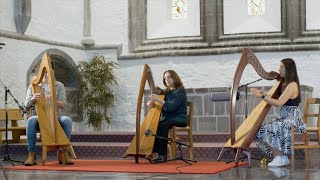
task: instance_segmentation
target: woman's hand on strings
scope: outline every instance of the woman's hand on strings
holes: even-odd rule
[[[31,99],[32,101],[36,101],[36,100],[40,99],[41,95],[40,97],[40,93],[35,93]]]
[[[150,108],[152,108],[154,105],[154,101],[150,100],[147,102],[147,106]]]
[[[159,96],[155,94],[151,94],[150,96],[150,100],[154,102],[155,101],[159,102],[161,100],[157,97]]]
[[[263,90],[261,90],[263,89],[259,90],[256,88],[250,88],[250,92],[254,94],[254,95],[258,97],[262,97],[264,94]]]
[[[156,101],[162,105],[166,104],[165,103],[165,101],[159,98],[157,94],[151,94],[150,96],[150,100],[154,102]]]

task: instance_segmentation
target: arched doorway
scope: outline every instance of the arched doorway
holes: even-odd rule
[[[33,62],[29,68],[27,74],[27,86],[29,86],[30,81],[31,77],[37,74],[42,57],[45,52],[48,52],[52,61],[55,65],[55,76],[57,81],[59,81],[65,85],[67,101],[66,105],[64,109],[64,114],[70,116],[73,120],[77,122],[82,121],[82,111],[78,104],[78,95],[77,90],[78,86],[78,82],[77,78],[78,74],[77,68],[74,62],[71,57],[64,52],[58,49],[49,49],[40,53]]]

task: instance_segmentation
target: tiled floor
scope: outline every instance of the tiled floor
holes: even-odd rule
[[[49,180],[79,180],[91,180],[114,179],[128,180],[157,179],[167,179],[174,180],[181,179],[185,180],[190,179],[216,179],[227,180],[244,179],[248,180],[255,179],[284,179],[307,180],[307,179],[314,180],[320,180],[320,150],[312,150],[311,152],[312,160],[308,165],[303,158],[302,160],[296,159],[294,166],[290,166],[278,168],[269,168],[261,166],[260,162],[256,160],[252,160],[252,165],[250,169],[248,166],[244,166],[236,168],[231,169],[223,172],[211,175],[207,174],[153,174],[131,173],[123,173],[89,172],[73,172],[51,171],[5,171],[9,180],[44,180],[42,179]],[[11,166],[12,164],[7,161],[2,161],[3,166]],[[0,171],[0,179],[5,179],[4,175],[2,171]],[[25,157],[15,157],[22,161]],[[214,159],[208,159],[214,161]]]

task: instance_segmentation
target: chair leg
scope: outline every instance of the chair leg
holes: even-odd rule
[[[310,151],[307,147],[305,150],[306,161],[309,163],[310,161]]]
[[[294,160],[295,156],[294,158],[295,154],[294,156],[295,150],[295,146],[294,141],[295,143],[294,138],[295,138],[294,135],[294,128],[292,128],[291,130],[292,138],[291,136],[292,144],[291,143],[292,148],[291,161],[291,165],[293,168],[294,164]]]
[[[171,149],[171,158],[174,159],[176,158],[176,143],[174,142],[169,143],[171,144],[170,151]]]
[[[177,150],[176,151],[177,146],[175,142],[176,142],[176,127],[172,127],[171,132],[171,137],[173,141],[171,143],[171,153],[172,159],[175,159],[176,158]]]
[[[47,146],[42,146],[42,166],[44,166],[46,162],[47,156],[47,150],[48,152]]]
[[[189,155],[191,160],[194,160],[194,152],[193,139],[192,134],[189,130],[188,134],[189,138],[189,146],[190,144],[189,151]]]
[[[319,146],[320,144],[320,127],[317,132],[318,142]]]
[[[294,166],[295,160],[294,149],[292,149],[291,160],[291,166]]]

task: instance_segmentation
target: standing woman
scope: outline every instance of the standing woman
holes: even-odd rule
[[[281,94],[278,99],[274,99],[265,95],[264,92],[255,88],[249,89],[254,95],[263,99],[264,101],[273,106],[280,107],[280,117],[276,118],[269,123],[267,123],[260,128],[255,137],[255,139],[258,143],[257,142],[257,146],[268,155],[275,158],[267,166],[275,167],[284,166],[290,164],[289,160],[287,156],[292,153],[291,140],[291,128],[297,128],[300,133],[306,133],[305,125],[302,120],[301,113],[298,107],[301,100],[301,96],[299,80],[295,62],[291,58],[281,59],[280,65],[279,72],[284,81],[283,82],[281,90]]]
[[[172,70],[166,70],[163,75],[163,83],[166,88],[163,91],[165,96],[164,100],[159,99],[156,94],[151,94],[150,99],[147,104],[149,107],[153,107],[155,101],[159,102],[162,106],[162,112],[161,110],[160,120],[158,125],[157,134],[158,137],[163,137],[168,138],[168,134],[169,130],[174,126],[181,127],[186,127],[188,122],[187,111],[187,98],[185,90],[180,78],[176,72]],[[167,148],[168,140],[164,139],[156,138],[154,146],[153,151],[158,154],[158,158],[154,159],[155,163],[166,162],[167,160]]]

